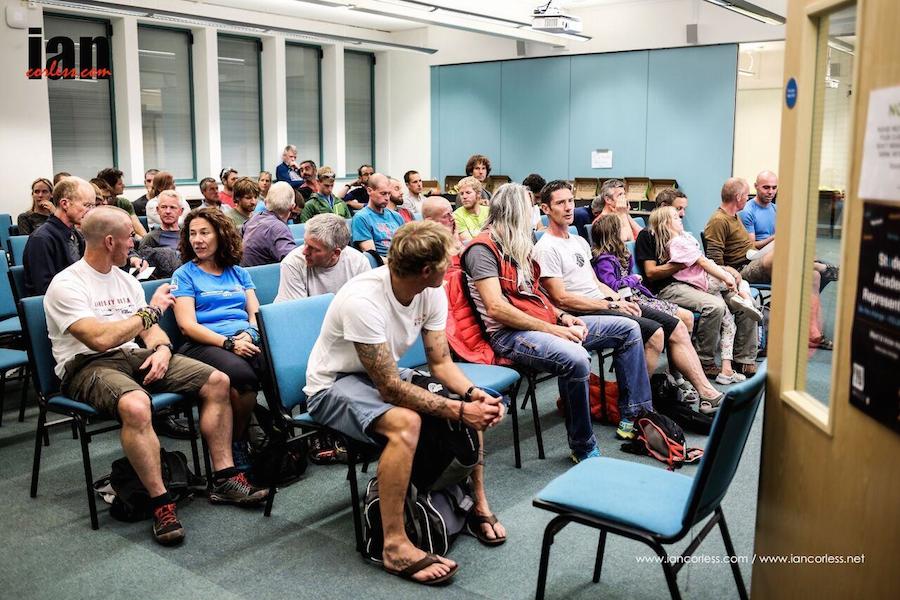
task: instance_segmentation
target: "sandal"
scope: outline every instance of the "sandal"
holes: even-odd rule
[[[821,349],[831,351],[834,349],[834,342],[828,338],[824,335],[820,335],[819,337],[809,341],[808,348],[815,349]]]
[[[434,564],[443,562],[434,554],[428,553],[425,557],[401,570],[395,570],[384,567],[385,571],[390,574],[415,583],[427,586],[439,585],[449,581],[455,575],[459,568],[458,564],[452,567],[449,573],[433,579],[423,580],[414,579],[414,575]]]
[[[466,532],[477,539],[482,544],[488,546],[497,546],[502,544],[506,541],[506,537],[499,537],[491,538],[486,536],[481,526],[487,524],[492,527],[499,522],[495,514],[485,515],[479,515],[472,511],[467,519],[466,528]],[[496,537],[496,529],[494,533]]]

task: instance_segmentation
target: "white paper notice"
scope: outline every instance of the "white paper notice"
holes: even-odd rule
[[[611,150],[603,149],[599,149],[591,151],[591,169],[611,169],[613,166],[613,153]]]
[[[900,87],[872,90],[870,94],[858,198],[865,199],[889,200],[900,202]]]

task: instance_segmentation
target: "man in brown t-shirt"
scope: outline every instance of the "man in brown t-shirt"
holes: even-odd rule
[[[704,230],[706,255],[711,260],[728,270],[732,269],[740,273],[741,277],[752,283],[770,283],[774,253],[767,253],[760,257],[752,260],[747,256],[748,251],[755,251],[755,247],[742,223],[738,214],[745,206],[749,198],[749,186],[745,180],[738,178],[729,178],[723,186],[721,193],[721,205],[710,218]]]

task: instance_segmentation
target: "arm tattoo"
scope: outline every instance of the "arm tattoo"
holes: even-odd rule
[[[455,415],[446,399],[405,381],[400,378],[397,366],[386,343],[376,344],[366,344],[355,342],[354,345],[361,363],[385,401],[400,407],[408,408],[414,411],[452,419]]]
[[[427,359],[430,364],[438,364],[450,360],[450,352],[445,332],[443,331],[429,331],[423,330],[422,335]]]

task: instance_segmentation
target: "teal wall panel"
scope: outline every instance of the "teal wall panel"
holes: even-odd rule
[[[510,176],[515,182],[521,182],[529,173],[538,172],[548,180],[567,177],[569,157],[569,117],[570,59],[566,57],[503,62],[501,75],[500,152],[499,162],[492,156],[492,173]]]
[[[440,103],[441,99],[440,86],[440,72],[439,67],[432,66],[430,69],[430,111],[432,128],[431,143],[431,178],[437,178],[440,171],[440,136],[435,133],[436,126],[440,121]],[[441,177],[439,184],[443,189],[443,181]]]
[[[647,177],[675,177],[690,200],[684,227],[699,236],[708,218],[719,204],[721,186],[732,173],[737,64],[737,45],[725,45],[654,51],[650,52],[647,125]]]
[[[639,51],[610,54],[583,55],[571,57],[571,92],[570,149],[568,177],[616,177],[643,176],[645,170],[648,69],[649,51]],[[613,169],[591,169],[591,152],[596,149],[608,149],[613,151]]]
[[[440,107],[438,123],[438,134],[440,142],[438,172],[441,184],[445,175],[462,175],[465,171],[465,165],[470,155],[478,153],[486,155],[494,162],[501,162],[500,136],[501,120],[501,62],[441,67],[439,84],[440,96]]]

